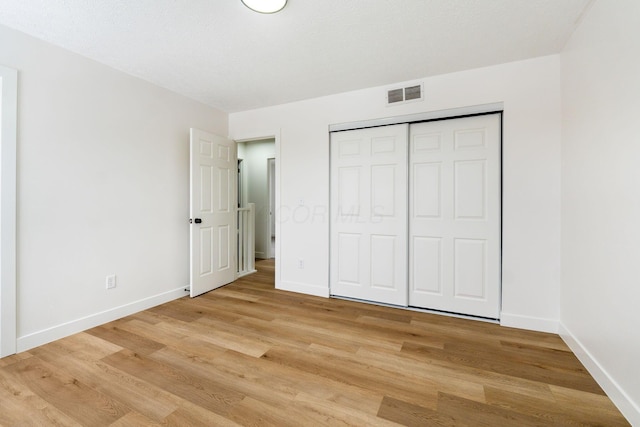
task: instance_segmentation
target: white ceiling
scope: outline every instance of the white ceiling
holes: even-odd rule
[[[249,11],[239,0],[0,0],[0,23],[19,30],[228,112],[234,112],[364,88],[551,54],[559,53],[592,0],[290,0],[282,12],[270,16]]]

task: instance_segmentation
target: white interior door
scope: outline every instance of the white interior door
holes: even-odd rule
[[[196,129],[190,130],[190,216],[191,220],[190,231],[190,295],[194,297],[236,280],[237,210],[237,153],[235,141]]]
[[[501,224],[501,114],[488,115],[415,124],[410,127],[410,217],[409,304],[413,306],[499,319],[500,303]]]
[[[407,305],[407,151],[408,124],[331,133],[331,267],[330,278],[332,295],[361,299],[403,306]]]

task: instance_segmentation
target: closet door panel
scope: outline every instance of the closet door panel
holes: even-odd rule
[[[412,124],[410,128],[409,227],[409,306],[418,307],[499,319],[500,306],[501,198],[501,153],[500,114],[480,116]]]
[[[422,261],[413,263],[412,275],[415,285],[413,291],[419,294],[423,293],[433,295],[441,296],[443,291],[442,274],[442,263],[443,259],[442,242],[442,238],[434,237],[430,237],[414,236],[412,244],[413,252],[413,258]]]
[[[408,232],[407,209],[408,205],[407,188],[407,156],[408,124],[331,133],[331,251],[330,284],[332,295],[405,306],[408,301],[407,244]]]
[[[441,218],[441,173],[442,166],[441,162],[434,162],[432,163],[423,163],[415,164],[413,168],[414,185],[411,195],[413,202],[413,216],[420,218]]]

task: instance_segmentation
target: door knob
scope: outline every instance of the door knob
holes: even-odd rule
[[[197,225],[198,224],[202,223],[202,219],[200,218],[195,218],[195,221],[194,219],[190,219],[189,223],[194,223],[194,221]]]

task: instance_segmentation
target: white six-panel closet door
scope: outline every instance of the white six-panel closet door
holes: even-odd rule
[[[499,114],[488,115],[414,124],[410,129],[409,228],[409,305],[491,318],[499,318],[500,306],[501,202],[501,122]]]
[[[331,294],[346,297],[406,306],[408,297],[407,260],[408,235],[407,216],[407,152],[408,124],[331,133]]]

